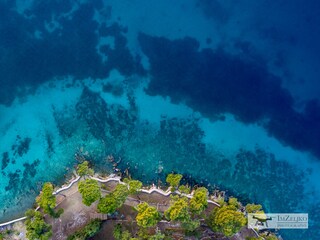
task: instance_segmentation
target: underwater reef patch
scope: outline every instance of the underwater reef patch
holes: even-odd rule
[[[27,137],[22,139],[18,134],[16,137],[16,141],[14,145],[12,145],[11,149],[13,152],[14,156],[19,156],[21,157],[29,151],[30,141],[31,143],[31,138]]]
[[[94,19],[95,12],[105,9],[102,1],[86,1],[82,3],[77,3],[71,1],[35,1],[31,7],[21,14],[15,11],[11,3],[7,1],[0,3],[0,26],[1,34],[0,45],[4,46],[0,50],[0,64],[4,67],[0,67],[0,104],[10,105],[16,96],[22,96],[29,93],[28,88],[34,89],[40,84],[57,77],[74,76],[76,80],[90,77],[94,79],[99,79],[107,77],[111,69],[116,68],[124,75],[139,74],[144,73],[139,56],[132,56],[126,45],[127,41],[123,33],[125,28],[115,24],[108,27],[104,25],[100,26]],[[102,36],[111,36],[115,38],[115,48],[111,49],[105,44],[102,51],[109,59],[104,63],[97,51],[97,47],[100,37],[99,32]]]
[[[304,113],[297,112],[294,108],[294,100],[290,93],[281,86],[281,79],[269,72],[265,63],[235,55],[231,55],[221,48],[215,50],[209,49],[199,50],[199,42],[192,38],[187,37],[183,39],[171,40],[161,37],[155,37],[140,33],[138,38],[143,52],[149,59],[151,67],[151,81],[146,91],[151,95],[169,96],[173,102],[177,103],[181,102],[200,112],[206,117],[216,120],[218,114],[231,113],[240,121],[244,123],[257,123],[264,127],[270,134],[285,144],[299,150],[309,151],[320,158],[320,104],[318,100],[309,101],[305,106]]]
[[[4,152],[2,155],[2,162],[1,169],[3,170],[7,167],[10,162],[9,154],[8,152]]]

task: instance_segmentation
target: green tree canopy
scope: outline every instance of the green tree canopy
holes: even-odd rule
[[[186,232],[194,232],[200,225],[200,221],[198,220],[191,220],[191,219],[185,222],[182,222],[182,223],[181,227],[182,226]]]
[[[100,219],[96,219],[94,220],[93,220],[84,227],[73,234],[69,236],[68,236],[67,240],[85,240],[91,237],[92,237],[100,231],[102,221]]]
[[[116,199],[118,203],[118,204],[120,208],[125,201],[129,194],[129,191],[127,186],[123,184],[118,184],[115,188],[113,192],[113,194]]]
[[[159,231],[157,231],[154,235],[150,236],[149,236],[148,240],[164,240],[166,236]]]
[[[129,194],[136,194],[139,189],[141,189],[142,185],[142,182],[137,180],[133,180],[125,178],[124,181],[128,186],[129,192]]]
[[[236,206],[234,207],[239,208],[240,206],[240,204],[237,199],[238,198],[230,197],[228,201],[228,204],[231,205]]]
[[[260,205],[252,204],[247,204],[246,207],[245,206],[247,212],[250,213],[254,213],[259,211],[262,210],[262,206],[259,204]]]
[[[174,174],[170,173],[170,175],[169,173],[166,179],[166,181],[171,187],[176,188],[178,187],[182,178],[182,175],[180,174]]]
[[[190,187],[185,185],[180,185],[182,186],[179,186],[178,190],[182,193],[186,194],[190,194],[191,190],[191,188]]]
[[[101,198],[101,194],[99,185],[97,181],[92,179],[86,179],[85,181],[81,181],[78,185],[78,189],[79,191],[82,196],[82,201],[85,205],[90,206],[92,203]]]
[[[226,236],[231,236],[240,230],[241,227],[245,226],[246,222],[246,220],[245,215],[238,211],[236,207],[232,205],[225,205],[223,206],[214,208],[208,219],[208,224],[212,229],[213,231],[217,232],[221,232]]]
[[[189,206],[188,199],[185,197],[180,197],[180,199],[178,196],[174,197],[169,208],[164,212],[165,216],[168,220],[185,222],[190,220],[191,217],[189,213]]]
[[[109,214],[110,214],[114,213],[117,209],[119,205],[117,200],[112,193],[105,196],[106,197],[101,198],[98,204],[97,208],[100,213]]]
[[[107,195],[103,198],[101,198],[99,202],[97,207],[99,212],[109,214],[113,213],[124,204],[125,201],[129,194],[129,191],[127,186],[123,184],[118,184],[114,190],[113,191],[113,192]]]
[[[117,224],[114,228],[113,233],[113,237],[114,235],[115,240],[132,240],[133,238],[131,237],[131,233],[128,231],[127,230],[123,231],[122,226],[121,224]]]
[[[144,228],[148,227],[152,227],[156,225],[159,221],[161,218],[160,214],[155,207],[149,206],[148,203],[144,202],[137,205],[136,209],[138,212],[137,216],[136,217],[137,225]]]
[[[54,194],[53,196],[53,190],[54,190],[53,186],[50,182],[46,182],[43,186],[42,190],[39,195],[36,199],[37,204],[42,208],[44,212],[50,214],[51,216],[56,205],[56,198]]]
[[[206,188],[202,187],[201,187],[197,189],[196,189],[192,198],[190,201],[190,209],[192,213],[199,214],[205,210],[205,209],[208,205],[208,191]]]
[[[87,175],[92,176],[94,173],[93,169],[89,168],[89,162],[87,161],[85,161],[83,162],[77,166],[76,170],[78,175],[82,177],[82,176],[86,176]]]
[[[27,218],[25,222],[27,233],[26,232],[26,237],[30,240],[47,240],[52,236],[52,232],[51,227],[49,224],[45,223],[44,219],[41,213],[32,209],[28,209],[25,214]]]

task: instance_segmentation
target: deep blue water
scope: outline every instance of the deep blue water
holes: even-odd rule
[[[122,171],[128,168],[132,175],[148,183],[161,181],[171,171],[183,173],[186,182],[227,190],[228,194],[239,198],[244,203],[251,202],[262,203],[267,212],[309,212],[310,226],[308,230],[290,230],[279,233],[286,239],[320,239],[319,225],[320,167],[320,85],[319,81],[320,3],[316,1],[240,1],[197,0],[173,2],[166,0],[156,2],[131,0],[115,1],[58,1],[10,1],[0,0],[0,123],[1,143],[0,222],[22,215],[24,210],[31,206],[44,181],[62,182],[76,163],[76,155],[84,155],[92,161],[97,171],[110,173],[114,170],[106,158],[112,154],[117,160]]]

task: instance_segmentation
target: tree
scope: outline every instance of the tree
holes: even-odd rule
[[[166,179],[166,182],[174,189],[178,187],[182,178],[182,175],[180,174],[174,174],[170,173],[170,175],[169,173]]]
[[[231,205],[232,205],[238,209],[240,207],[240,203],[238,202],[237,198],[230,197],[228,201],[228,204]]]
[[[165,212],[165,216],[168,220],[185,222],[190,220],[191,217],[189,213],[188,199],[186,197],[182,197],[174,196],[170,206]]]
[[[99,212],[109,214],[113,213],[119,208],[123,205],[129,193],[129,191],[126,185],[120,184],[118,184],[114,190],[113,192],[101,199],[100,200],[97,207]]]
[[[252,204],[247,204],[246,207],[245,206],[247,212],[250,213],[254,213],[259,211],[262,210],[262,206],[259,204],[260,205]]]
[[[129,194],[129,191],[127,186],[123,184],[118,184],[115,189],[114,188],[113,194],[117,201],[119,206],[118,207],[118,208],[122,206]]]
[[[128,230],[124,230],[126,231],[123,231],[121,236],[121,240],[132,240],[131,234]]]
[[[49,224],[45,223],[44,219],[41,213],[32,209],[28,209],[25,214],[27,218],[25,222],[27,233],[26,232],[26,237],[30,240],[47,240],[52,236],[52,232],[51,227]]]
[[[114,213],[117,209],[119,204],[118,203],[116,199],[113,195],[112,192],[111,194],[104,196],[106,197],[101,198],[98,204],[97,208],[100,213],[109,214],[110,214]]]
[[[191,220],[191,219],[185,222],[182,222],[182,223],[181,227],[182,226],[186,232],[194,232],[200,225],[200,221],[198,220]]]
[[[87,175],[92,176],[94,173],[93,169],[89,168],[89,162],[87,161],[86,161],[82,162],[82,163],[78,165],[76,170],[78,175],[81,177],[85,176]]]
[[[97,181],[92,179],[86,179],[86,180],[79,183],[78,186],[79,191],[82,196],[82,201],[85,205],[90,206],[92,203],[101,198],[101,194],[99,185]]]
[[[136,209],[138,212],[138,213],[136,217],[137,225],[144,228],[151,227],[155,226],[159,221],[161,218],[160,214],[155,207],[149,206],[148,203],[144,202],[137,205]]]
[[[142,186],[142,182],[137,180],[133,180],[125,178],[124,181],[127,185],[129,190],[129,194],[135,194],[137,193],[139,189],[141,189]]]
[[[208,191],[206,188],[202,187],[196,189],[192,198],[190,201],[190,208],[191,212],[195,214],[199,214],[205,210],[205,209],[208,205]]]
[[[121,240],[122,230],[122,226],[119,224],[117,224],[114,228],[113,232],[113,236],[115,239],[116,240]]]
[[[185,185],[180,185],[182,186],[179,186],[178,190],[182,193],[186,194],[190,194],[191,190],[191,188],[190,187]]]
[[[54,190],[53,186],[50,182],[46,182],[43,186],[42,190],[39,195],[36,199],[37,204],[43,209],[44,213],[49,213],[47,214],[53,215],[54,211],[52,210],[55,208],[56,204],[56,198],[54,194],[53,196],[53,190]]]
[[[241,227],[245,226],[246,222],[246,218],[245,217],[241,212],[237,211],[236,207],[232,205],[225,205],[223,206],[214,208],[208,219],[208,224],[212,229],[213,231],[217,232],[221,232],[226,236],[231,236],[240,230]]]
[[[102,221],[99,219],[95,219],[88,223],[87,225],[70,236],[68,236],[67,240],[85,240],[91,237],[92,237],[100,231]]]
[[[148,240],[161,240],[165,239],[165,235],[163,234],[159,231],[157,231],[154,235],[150,236],[149,236]]]

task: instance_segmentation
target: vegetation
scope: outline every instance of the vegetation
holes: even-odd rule
[[[161,240],[165,239],[166,236],[159,231],[157,231],[155,235],[149,236],[149,239],[147,240]]]
[[[246,219],[243,213],[239,212],[235,206],[233,205],[225,205],[219,208],[214,208],[212,212],[209,217],[208,224],[212,229],[212,230],[217,232],[221,232],[226,236],[231,236],[233,235],[240,230],[240,228],[246,225]]]
[[[100,199],[100,200],[97,207],[99,212],[107,214],[109,214],[113,213],[124,204],[125,201],[129,194],[129,191],[126,185],[120,184],[118,184],[113,192]]]
[[[173,173],[169,174],[168,175],[166,179],[166,181],[172,188],[172,190],[176,189],[179,185],[182,178],[182,175],[180,174],[171,174]]]
[[[129,192],[127,186],[123,184],[118,184],[113,192],[113,194],[117,201],[119,206],[117,207],[121,207],[125,201],[129,194]]]
[[[165,216],[168,220],[185,222],[189,221],[191,217],[189,213],[189,206],[188,199],[185,197],[180,197],[176,196],[172,198],[172,201],[170,206],[164,213]]]
[[[122,226],[119,224],[117,224],[114,228],[113,232],[113,236],[115,239],[116,240],[121,240],[122,230]]]
[[[131,240],[134,238],[131,237],[131,233],[127,230],[126,230],[122,232],[120,240]]]
[[[116,199],[112,193],[105,196],[106,197],[101,198],[97,206],[98,211],[101,213],[107,214],[111,214],[115,212],[116,211],[118,207],[118,203]]]
[[[237,208],[241,207],[240,206],[240,204],[237,199],[237,198],[230,197],[228,203],[228,204],[233,206]]]
[[[191,212],[195,214],[199,214],[203,212],[208,205],[208,191],[206,188],[202,187],[201,187],[197,189],[196,189],[192,198],[190,201],[190,208]]]
[[[189,220],[181,223],[183,224],[181,225],[185,230],[188,233],[194,232],[200,225],[200,221],[196,219],[197,220],[190,220],[192,219]]]
[[[217,203],[221,206],[225,205],[227,203],[225,202],[223,197],[219,196],[218,198],[214,200],[216,203]]]
[[[92,179],[88,179],[84,181],[83,181],[78,184],[78,188],[80,193],[82,196],[82,201],[85,205],[90,206],[92,203],[101,198],[101,194],[99,185],[97,181]]]
[[[77,173],[80,177],[87,176],[87,175],[92,176],[94,173],[93,169],[89,168],[89,162],[87,161],[85,161],[83,162],[77,166],[77,170],[76,168]]]
[[[36,199],[37,204],[43,209],[44,213],[51,214],[49,215],[54,215],[54,213],[53,209],[55,208],[56,204],[56,198],[54,194],[53,196],[53,190],[54,190],[53,186],[50,182],[46,182],[43,186],[42,191],[41,191],[39,196]]]
[[[262,206],[261,205],[251,204],[247,204],[245,208],[248,213],[254,213],[258,212],[262,210]]]
[[[113,232],[113,236],[115,239],[116,240],[145,240],[143,239],[150,240],[161,240],[165,239],[169,240],[169,238],[165,238],[167,237],[159,231],[157,231],[154,235],[150,235],[147,228],[140,228],[138,232],[138,237],[140,238],[133,238],[131,233],[127,230],[123,230],[123,228],[121,224],[117,224],[114,228]]]
[[[190,187],[185,185],[180,185],[182,186],[179,186],[178,190],[182,193],[186,194],[190,194],[191,190],[191,188]]]
[[[137,216],[136,217],[137,225],[144,228],[151,227],[155,226],[160,220],[161,219],[161,215],[160,214],[155,207],[149,206],[148,203],[145,202],[138,205],[137,205],[136,209],[138,212]]]
[[[198,188],[195,193],[192,199],[189,202],[189,199],[185,197],[180,197],[178,196],[172,197],[172,201],[170,206],[164,214],[167,219],[173,221],[177,221],[181,222],[182,227],[187,233],[194,232],[200,225],[200,221],[192,217],[191,213],[196,214],[200,214],[207,206],[207,196],[208,192],[206,188]]]
[[[236,198],[229,198],[228,203],[224,202],[223,197],[218,199],[220,206],[213,209],[209,216],[205,215],[204,211],[208,205],[208,189],[201,187],[195,190],[191,199],[185,196],[176,194],[171,196],[170,206],[164,213],[165,218],[170,221],[180,222],[180,227],[176,231],[181,232],[181,226],[187,235],[200,236],[198,229],[200,226],[200,218],[206,218],[206,223],[213,231],[222,233],[228,237],[233,235],[239,231],[245,225],[247,221],[244,214],[238,210],[242,206]],[[79,191],[82,196],[82,200],[85,205],[89,206],[100,198],[96,211],[107,214],[111,214],[115,212],[123,205],[130,194],[137,194],[142,185],[140,181],[129,179],[124,179],[125,184],[117,184],[113,191],[102,198],[98,181],[91,179],[85,179],[78,184]],[[170,239],[170,230],[164,234],[154,228],[161,219],[161,215],[155,207],[151,206],[146,202],[138,204],[135,208],[137,211],[136,220],[139,230],[137,234],[139,238],[134,238],[128,229],[123,230],[121,225],[117,224],[114,229],[113,235],[116,240],[157,240]],[[52,236],[51,226],[46,223],[42,214],[33,210],[28,210],[26,213],[27,218],[26,222],[27,236],[29,240],[47,240]],[[54,217],[60,216],[64,209],[53,212],[56,204],[56,199],[53,193],[53,185],[50,183],[45,183],[41,192],[37,198],[37,202],[44,212],[49,214]],[[69,236],[67,240],[85,240],[95,235],[101,228],[101,220],[93,220],[82,229]],[[173,191],[179,187],[179,191],[186,194],[190,193],[190,187],[183,185],[179,186],[182,175],[178,174],[169,174],[166,179]],[[84,176],[89,175],[94,172],[89,168],[88,162],[84,162],[77,167],[78,175]],[[261,205],[247,204],[245,209],[249,213],[263,213]],[[276,240],[277,236],[266,234],[262,237],[267,240]],[[248,237],[247,240],[258,240],[262,238]],[[4,238],[3,234],[0,234],[0,240]]]
[[[137,180],[133,180],[125,178],[124,181],[128,186],[129,192],[130,195],[135,194],[137,193],[140,188],[141,190],[142,184],[142,182]]]
[[[41,213],[32,209],[29,210],[27,210],[25,214],[27,218],[25,222],[27,233],[26,232],[26,237],[30,240],[48,240],[52,235],[51,225],[45,223],[44,219]]]
[[[96,220],[93,220],[89,223],[83,228],[82,229],[77,231],[73,234],[66,239],[68,240],[85,240],[91,237],[92,237],[97,233],[98,233],[101,227],[101,225],[102,221],[98,219],[94,219]]]

